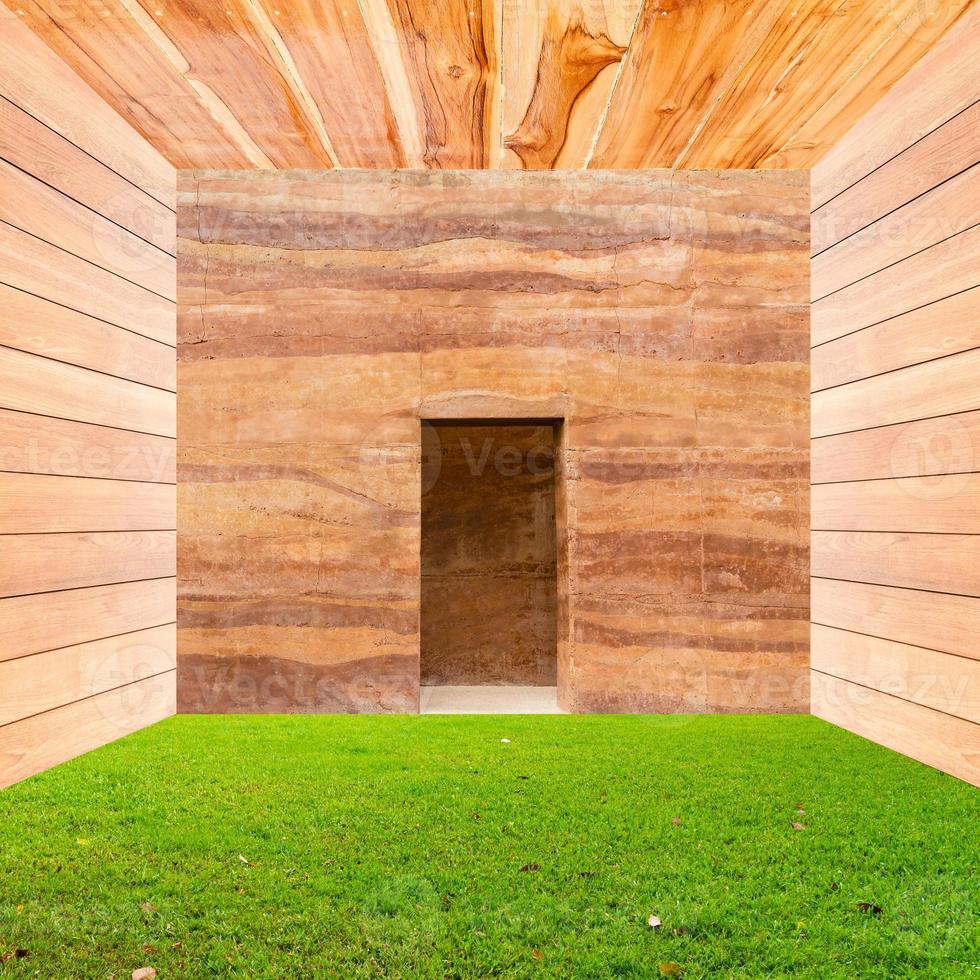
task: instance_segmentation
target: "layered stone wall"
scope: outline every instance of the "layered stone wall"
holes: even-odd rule
[[[802,172],[185,172],[179,194],[179,697],[181,710],[412,711],[418,702],[420,630],[420,419],[562,418],[558,462],[558,681],[562,704],[575,711],[805,711],[808,707],[808,176]]]

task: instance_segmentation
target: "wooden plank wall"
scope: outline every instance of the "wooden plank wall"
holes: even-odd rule
[[[980,101],[972,72],[980,60],[976,31],[954,30],[828,154],[812,173],[812,427],[812,711],[816,715],[975,784],[980,784]]]
[[[3,10],[0,26],[0,787],[160,720],[175,710],[175,170],[11,14]]]

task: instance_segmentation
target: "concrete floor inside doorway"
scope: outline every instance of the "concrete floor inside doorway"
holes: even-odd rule
[[[445,686],[422,686],[420,693],[420,714],[493,714],[514,715],[559,714],[563,713],[558,704],[557,687],[533,686],[476,686],[449,685]]]

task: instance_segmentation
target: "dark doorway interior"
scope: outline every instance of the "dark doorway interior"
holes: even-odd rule
[[[421,645],[421,682],[422,686],[465,685],[555,686],[557,670],[557,548],[555,510],[555,453],[557,421],[484,420],[471,422],[422,422]]]

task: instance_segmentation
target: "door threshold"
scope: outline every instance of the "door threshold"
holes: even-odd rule
[[[420,691],[420,714],[561,714],[566,713],[558,706],[557,687],[525,686],[470,686],[449,685],[445,686],[421,686]]]

